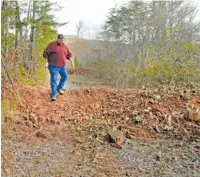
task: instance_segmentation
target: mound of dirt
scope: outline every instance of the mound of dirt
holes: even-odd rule
[[[78,126],[87,126],[91,124],[91,121],[99,122],[103,122],[111,127],[115,126],[117,129],[126,130],[129,135],[147,138],[152,138],[171,137],[178,138],[196,136],[200,136],[200,125],[199,121],[193,121],[189,116],[190,114],[187,108],[188,102],[194,99],[199,99],[199,97],[191,95],[189,100],[184,99],[179,95],[175,93],[170,93],[163,90],[140,90],[128,89],[124,90],[106,89],[93,89],[71,90],[66,90],[64,96],[59,95],[56,102],[51,102],[49,92],[51,91],[42,87],[17,86],[23,101],[23,106],[18,106],[15,115],[17,118],[17,124],[16,129],[23,138],[32,136],[50,139],[55,138],[61,138],[63,128],[67,126],[71,127]],[[13,97],[6,84],[2,89],[2,99],[5,100]]]
[[[16,97],[8,84],[4,83],[2,89],[2,101],[4,110],[3,114],[2,129],[2,170],[3,176],[110,176],[114,177],[137,176],[179,176],[198,176],[199,172],[199,147],[200,123],[197,118],[199,107],[199,92],[182,92],[172,90],[160,89],[151,90],[149,89],[138,90],[134,89],[118,90],[112,89],[92,89],[70,90],[65,91],[65,95],[59,95],[56,102],[50,102],[50,90],[45,87],[31,87],[16,85],[24,105],[16,105]],[[109,135],[111,142],[106,142],[106,135]]]

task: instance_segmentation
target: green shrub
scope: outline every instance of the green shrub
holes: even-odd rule
[[[76,67],[77,68],[81,68],[82,66],[79,61],[77,56],[76,55],[74,59],[74,63]]]
[[[163,58],[150,59],[143,63],[145,64],[136,65],[133,63],[116,62],[116,60],[112,59],[107,59],[95,62],[92,66],[95,73],[92,73],[93,77],[103,80],[106,85],[110,85],[114,87],[126,88],[135,87],[139,87],[147,84],[150,86],[157,86],[161,84],[169,85],[170,84],[178,84],[183,83],[200,82],[200,71],[194,59],[190,58],[180,66],[181,65],[177,65],[172,56],[163,56]]]

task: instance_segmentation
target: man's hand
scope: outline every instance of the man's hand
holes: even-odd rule
[[[73,68],[74,70],[75,66],[74,61],[71,60],[71,65]]]
[[[70,57],[71,65],[73,68],[74,70],[75,67],[74,60],[71,58]]]
[[[47,61],[45,64],[45,68],[48,68],[49,65]]]

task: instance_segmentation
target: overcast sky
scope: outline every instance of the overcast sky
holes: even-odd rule
[[[100,26],[105,20],[110,8],[114,7],[116,5],[118,6],[129,1],[130,0],[56,0],[56,2],[63,7],[62,11],[56,12],[56,16],[57,16],[59,21],[62,22],[70,22],[66,26],[60,27],[58,30],[59,33],[62,33],[66,35],[72,35],[77,33],[75,33],[76,25],[79,20],[83,20],[88,28],[90,28],[90,32],[92,36],[93,34],[91,33],[95,33],[98,30]],[[193,1],[198,4],[198,8],[200,9],[200,0],[191,0],[189,1]],[[199,19],[200,17],[200,12],[199,14]],[[51,0],[54,1],[55,3],[55,0]],[[148,1],[150,0],[145,0]]]

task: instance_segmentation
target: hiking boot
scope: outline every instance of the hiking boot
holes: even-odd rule
[[[64,91],[61,89],[59,89],[58,92],[61,96],[62,95],[64,94]]]
[[[56,96],[52,96],[51,99],[51,101],[56,101]]]

